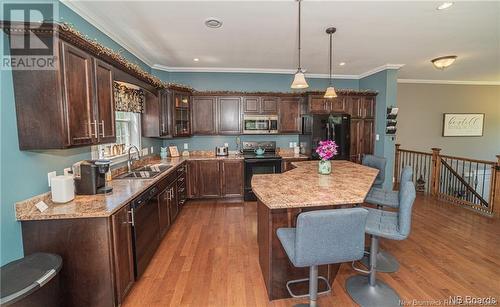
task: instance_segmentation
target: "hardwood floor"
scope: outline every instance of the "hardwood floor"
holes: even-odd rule
[[[256,203],[226,203],[209,199],[209,201],[191,201],[184,207],[178,219],[165,237],[145,273],[135,285],[125,301],[124,306],[290,306],[305,300],[290,299],[268,302],[258,260],[258,251],[256,239]],[[381,247],[395,255],[401,263],[400,271],[391,274],[379,273],[378,277],[390,285],[406,300],[444,300],[451,296],[496,297],[497,303],[500,299],[500,219],[483,217],[472,212],[424,197],[418,197],[414,206],[412,230],[409,238],[404,241],[382,240]],[[332,294],[320,297],[318,303],[323,306],[356,306],[344,290],[345,279],[354,273],[349,264],[343,264],[335,281]]]

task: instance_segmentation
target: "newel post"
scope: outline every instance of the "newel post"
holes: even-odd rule
[[[400,164],[400,145],[402,144],[395,144],[395,157],[394,164],[395,162],[394,173],[394,184],[393,189],[398,189],[399,184]]]
[[[432,160],[431,181],[431,195],[433,196],[437,196],[439,191],[440,181],[440,172],[441,160],[440,153],[441,149],[439,148],[432,148]]]
[[[492,207],[491,209],[493,214],[497,216],[500,216],[500,155],[496,155],[497,159],[497,161],[496,165],[493,169],[493,175],[492,177],[494,181],[492,197]]]

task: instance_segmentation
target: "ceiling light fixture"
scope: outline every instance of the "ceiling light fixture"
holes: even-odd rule
[[[291,85],[291,88],[296,89],[302,89],[310,87],[307,83],[306,79],[301,67],[301,0],[297,0],[298,2],[298,68],[296,73],[295,74],[294,79]]]
[[[219,19],[215,18],[210,18],[204,21],[205,25],[210,28],[219,28],[221,27],[223,23]]]
[[[332,66],[333,60],[333,35],[336,31],[336,27],[330,27],[326,29],[326,33],[328,34],[330,38],[329,53],[329,86],[328,86],[324,95],[324,98],[328,98],[331,99],[337,97],[337,95],[334,88],[333,83],[332,74],[333,76],[333,64]]]
[[[458,56],[452,55],[448,56],[445,56],[436,58],[431,60],[431,61],[435,68],[442,70],[443,70],[451,65],[456,61],[457,57]]]
[[[194,58],[193,61],[195,62],[199,62],[199,58]]]
[[[345,62],[341,62],[340,61],[339,66],[343,66],[347,64]]]
[[[444,10],[449,8],[455,4],[452,2],[445,2],[443,3],[436,8],[438,10]]]

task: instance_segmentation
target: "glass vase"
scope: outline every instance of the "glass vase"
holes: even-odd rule
[[[320,160],[318,164],[318,173],[323,175],[327,175],[331,174],[331,161],[329,160]]]

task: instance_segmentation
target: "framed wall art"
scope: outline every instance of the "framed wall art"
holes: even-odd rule
[[[483,136],[484,120],[484,113],[443,113],[443,129],[442,133],[443,137],[471,136]]]

